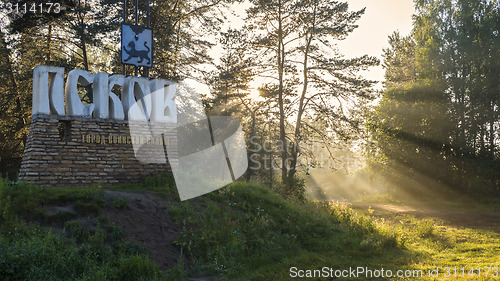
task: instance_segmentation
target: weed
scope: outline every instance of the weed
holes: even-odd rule
[[[433,236],[434,232],[434,221],[430,219],[423,219],[419,221],[418,221],[415,226],[416,231],[419,237],[426,238]]]
[[[121,227],[111,225],[107,227],[108,238],[112,241],[119,241],[121,240],[123,236],[123,232]]]
[[[100,207],[94,202],[87,202],[83,200],[79,200],[77,201],[76,202],[76,208],[79,213],[85,215],[98,215]]]
[[[129,202],[130,201],[129,198],[116,196],[114,197],[112,197],[112,203],[113,207],[118,208],[116,209],[124,210]]]
[[[142,254],[144,253],[144,249],[143,245],[135,241],[128,239],[116,245],[117,251],[126,255],[135,255]]]
[[[87,240],[89,236],[89,232],[87,231],[82,223],[78,221],[67,221],[65,224],[64,228],[72,237],[74,239],[79,243],[83,243],[82,242]]]
[[[174,281],[181,280],[187,280],[187,271],[186,273],[184,262],[185,256],[184,256],[182,248],[181,249],[181,250],[176,266],[175,266],[167,271],[166,272],[166,280],[170,280]]]
[[[44,213],[45,219],[48,223],[60,223],[64,224],[65,222],[75,218],[78,215],[74,212],[70,211],[60,211],[53,214],[50,214]]]
[[[116,276],[117,280],[152,280],[157,279],[161,273],[157,265],[152,261],[148,258],[143,256],[137,255],[132,255],[130,256],[123,256],[118,260],[117,265],[117,271]]]

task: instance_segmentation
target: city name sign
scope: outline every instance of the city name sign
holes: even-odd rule
[[[177,109],[174,99],[177,87],[177,83],[162,79],[147,80],[147,78],[133,76],[125,77],[119,74],[110,75],[102,72],[95,74],[79,69],[73,69],[68,73],[65,85],[64,84],[64,67],[38,65],[33,71],[33,114],[50,114],[76,116],[92,116],[96,118],[107,118],[117,120],[147,121],[163,123],[177,123]],[[93,104],[85,104],[81,101],[78,91],[78,84],[85,87],[92,84],[93,94]],[[112,92],[113,87],[117,85],[122,87],[121,100]]]

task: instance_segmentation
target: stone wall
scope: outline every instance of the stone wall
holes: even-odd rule
[[[168,151],[170,161],[165,157],[166,147],[162,141],[176,142],[174,130],[170,130],[162,136],[149,138],[144,134],[145,138],[131,137],[129,125],[127,121],[81,117],[37,114],[33,116],[20,171],[20,178],[39,185],[50,186],[88,186],[93,184],[112,185],[142,181],[147,176],[162,172],[171,170],[170,164],[176,165],[175,160],[177,156],[176,151]],[[151,155],[147,163],[140,162],[135,156],[132,143],[142,144],[141,151],[142,155]],[[147,122],[143,128],[148,129]]]

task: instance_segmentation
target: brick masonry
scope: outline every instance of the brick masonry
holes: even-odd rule
[[[165,139],[176,148],[176,138],[173,130],[169,130],[162,136],[148,138],[146,132],[143,138],[137,138],[135,133],[131,138],[129,123],[125,121],[84,117],[49,115],[38,114],[33,116],[20,170],[20,178],[39,185],[50,186],[88,186],[94,184],[100,184],[105,186],[137,182],[148,176],[171,170],[170,164],[176,165],[177,152],[168,150],[170,160],[165,157],[166,146],[161,141]],[[143,163],[135,157],[132,142],[142,145],[140,152],[147,156],[148,162],[155,162],[160,164]],[[140,128],[148,128],[147,122],[143,124]]]

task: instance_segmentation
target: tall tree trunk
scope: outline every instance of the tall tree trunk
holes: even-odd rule
[[[12,93],[15,99],[16,103],[16,111],[19,117],[24,125],[27,123],[25,119],[21,117],[23,113],[21,106],[21,94],[18,87],[18,84],[15,77],[13,69],[13,62],[11,59],[10,54],[10,50],[6,47],[7,53],[6,51],[7,54],[6,58],[8,66],[8,74],[12,89],[13,93]],[[6,45],[5,40],[4,42],[2,42],[5,47]]]
[[[306,40],[307,40],[306,47],[304,51],[303,70],[303,83],[302,90],[299,103],[299,107],[296,122],[294,136],[294,141],[292,144],[292,153],[291,160],[290,169],[288,177],[288,182],[293,184],[293,179],[295,175],[296,171],[296,167],[298,160],[299,151],[299,147],[301,139],[301,127],[302,117],[305,110],[304,106],[305,98],[307,93],[308,85],[308,69],[308,59],[311,43],[314,35],[315,23],[315,19],[313,19],[313,24],[309,36]]]
[[[84,67],[87,72],[89,69],[87,52],[86,45],[86,39],[84,25],[85,27],[85,17],[82,13],[81,1],[78,1],[79,8],[77,16],[77,18],[79,22],[80,28],[79,33],[81,46],[80,47],[82,51],[83,61]]]
[[[287,163],[287,146],[285,126],[284,99],[283,94],[284,96],[284,56],[285,56],[283,40],[282,11],[282,4],[281,0],[278,0],[278,48],[277,53],[278,73],[279,85],[278,92],[279,114],[280,140],[282,144],[281,158],[282,166],[282,173],[281,177],[283,182],[287,185],[287,170],[288,172]]]
[[[486,124],[485,125],[484,123],[480,125],[480,144],[479,155],[482,157],[486,156],[487,154],[485,142],[486,132],[485,128]]]
[[[298,156],[300,141],[301,141],[300,136],[302,118],[304,111],[304,105],[305,97],[307,92],[308,84],[308,58],[309,48],[312,36],[312,34],[309,40],[308,39],[308,44],[306,48],[304,62],[303,74],[303,78],[304,82],[303,81],[302,91],[299,103],[299,107],[295,127],[294,138],[294,142],[292,142],[291,160],[290,169],[288,177],[288,182],[293,184],[293,178],[296,172],[296,167],[298,160]]]
[[[86,43],[84,42],[82,42],[82,47],[81,45],[83,56],[83,61],[85,70],[88,71],[89,69],[88,58],[87,54]]]
[[[489,137],[489,157],[492,159],[494,159],[495,155],[495,134],[494,125],[496,121],[495,107],[495,103],[493,99],[491,102],[491,115],[489,132],[490,136]]]
[[[47,45],[47,61],[50,61],[51,59],[51,44],[52,28],[52,24],[49,24],[48,28]]]
[[[255,111],[252,111],[251,114],[251,119],[252,119],[250,131],[250,147],[249,151],[253,151],[253,143],[252,139],[255,134],[256,120]],[[247,182],[251,180],[252,173],[252,169],[250,168],[247,171],[246,176],[246,180]],[[252,158],[248,157],[248,166],[249,168],[251,164],[251,159]]]
[[[7,66],[8,80],[10,81],[11,91],[10,95],[14,98],[16,107],[15,112],[19,122],[19,125],[22,127],[27,126],[28,122],[27,118],[25,118],[25,111],[22,107],[22,94],[20,90],[19,91],[19,86],[15,76],[13,64],[14,63],[11,59],[10,54],[10,50],[6,47],[7,45],[3,36],[3,34],[1,38],[2,42],[1,46],[2,45],[5,49]],[[27,132],[23,132],[21,138],[24,147],[27,137]],[[17,124],[12,124],[13,127],[18,126]]]

